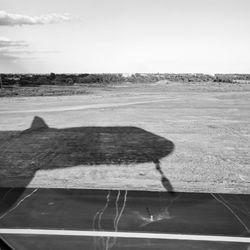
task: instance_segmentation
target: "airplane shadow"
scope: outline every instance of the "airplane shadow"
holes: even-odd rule
[[[107,165],[126,164],[124,165],[151,162],[155,164],[156,170],[160,173],[162,185],[168,192],[173,193],[173,188],[170,182],[166,177],[160,167],[160,160],[173,152],[174,148],[174,143],[169,140],[140,128],[131,126],[101,127],[78,127],[61,129],[51,128],[47,125],[43,119],[39,117],[35,117],[29,129],[22,131],[0,131],[0,187],[23,187],[12,193],[12,198],[8,199],[8,203],[2,202],[0,209],[0,213],[7,210],[19,197],[31,181],[38,170],[44,169],[50,169],[67,168],[79,165],[99,165],[103,164]]]

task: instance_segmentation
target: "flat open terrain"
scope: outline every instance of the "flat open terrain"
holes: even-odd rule
[[[0,186],[26,186],[33,187],[122,189],[145,190],[164,190],[164,177],[168,179],[175,191],[204,192],[239,193],[250,193],[250,85],[218,84],[214,83],[192,84],[171,83],[167,84],[163,82],[155,84],[127,84],[114,87],[93,88],[90,94],[73,96],[31,97],[4,98],[0,99],[0,168]],[[36,140],[36,130],[32,136],[32,142],[20,132],[28,129],[35,115],[41,117],[51,128],[98,127],[132,127],[146,131],[157,137],[166,139],[174,144],[174,151],[160,159],[161,172],[156,170],[154,161],[134,161],[108,164],[104,161],[97,164],[77,161],[69,167],[62,168],[58,167],[39,169],[26,164],[34,165],[38,159],[48,164],[62,154],[61,145],[56,145],[60,155],[47,154],[46,144],[39,144],[43,138],[49,141],[50,135],[40,133]],[[103,143],[111,140],[105,136],[97,139]],[[141,144],[142,149],[144,141],[135,137],[134,143]],[[98,145],[101,153],[105,151],[104,144]],[[148,154],[158,151],[157,145]],[[150,159],[148,155],[142,159]],[[73,151],[70,157],[74,157]],[[30,160],[34,157],[34,163]]]

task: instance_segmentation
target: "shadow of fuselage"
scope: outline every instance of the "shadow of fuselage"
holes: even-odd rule
[[[163,158],[173,152],[174,148],[173,142],[137,127],[80,127],[60,129],[49,128],[42,118],[35,117],[30,128],[20,132],[0,132],[1,139],[0,146],[0,187],[27,187],[37,171],[49,169],[67,168],[79,165],[98,165],[133,164],[151,162],[156,164]]]

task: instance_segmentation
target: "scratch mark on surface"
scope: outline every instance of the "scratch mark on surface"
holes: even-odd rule
[[[121,217],[125,208],[127,199],[127,195],[128,191],[126,190],[125,189],[123,204],[119,214],[119,209],[118,204],[120,193],[118,193],[116,201],[116,208],[118,209],[116,209],[118,217],[116,216],[114,223],[114,228],[116,233],[118,230],[118,224]],[[113,238],[113,242],[109,245],[110,237],[108,237],[106,241],[106,250],[111,249],[116,243],[116,238],[117,237]]]
[[[114,221],[114,228],[116,228],[116,221],[118,217],[119,211],[119,205],[118,207],[119,203],[118,205],[120,194],[120,190],[118,190],[118,192],[115,205],[116,207],[116,215]]]
[[[127,191],[126,189],[124,196],[124,200],[122,208],[116,222],[116,230],[118,228],[118,224],[121,217],[125,208],[127,199]]]
[[[218,198],[217,198],[215,194],[211,193],[212,197],[213,197],[220,203],[228,209],[234,216],[242,226],[246,229],[249,234],[250,232],[250,230],[247,226],[241,219],[232,209],[231,207],[224,202]]]
[[[26,199],[33,195],[38,189],[37,187],[36,189],[35,189],[29,194],[22,199],[12,208],[6,212],[2,215],[1,214],[0,219],[2,219],[7,215],[14,210]]]
[[[115,204],[116,212],[116,214],[114,220],[114,228],[116,232],[116,222],[119,212],[119,203],[118,205],[120,194],[120,190],[118,190],[118,191]],[[113,247],[114,246],[109,246],[109,243],[110,237],[107,237],[106,244],[106,245],[105,249],[108,250],[108,249]]]
[[[101,210],[99,214],[98,223],[98,229],[101,230],[102,230],[101,225],[101,220],[102,216],[109,204],[110,196],[110,191],[109,191],[107,196],[106,197],[106,204],[105,205]]]
[[[94,232],[95,230],[95,224],[96,218],[99,212],[98,210],[94,216],[92,226]],[[96,250],[97,240],[96,242],[96,237],[94,237],[94,247]]]
[[[246,215],[249,216],[249,212],[248,211],[244,211],[244,210],[231,203],[224,198],[223,197],[222,195],[218,194],[218,195],[221,199],[222,200],[229,205],[231,205],[231,207],[233,207]]]
[[[106,197],[106,202],[103,208],[102,208],[98,211],[96,213],[93,219],[92,228],[93,226],[93,231],[95,231],[95,223],[98,216],[98,225],[97,225],[99,230],[101,230],[101,219],[102,215],[108,206],[109,201],[110,197],[110,191],[108,191],[108,193]],[[94,239],[94,246],[96,250],[97,245],[97,241],[95,236]],[[98,241],[99,243],[99,239],[98,237]]]
[[[1,202],[4,201],[4,200],[7,196],[14,188],[10,188],[4,195],[2,199],[1,198]]]
[[[237,200],[241,203],[244,209],[246,210],[247,214],[250,214],[249,208],[247,208],[247,207],[244,203],[239,197],[240,196],[236,196]]]

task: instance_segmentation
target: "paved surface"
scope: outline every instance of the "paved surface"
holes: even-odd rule
[[[190,249],[249,249],[250,241],[250,195],[217,194],[181,193],[172,194],[165,192],[148,192],[117,190],[92,190],[70,189],[24,189],[0,188],[0,194],[1,200],[0,231],[5,240],[18,249],[44,249],[45,245],[51,249],[84,249],[87,245],[89,249],[167,249],[182,249],[186,245]],[[6,230],[11,230],[6,235]],[[198,240],[201,235],[203,240]],[[36,230],[32,235],[32,230]],[[117,233],[121,233],[120,237]]]

